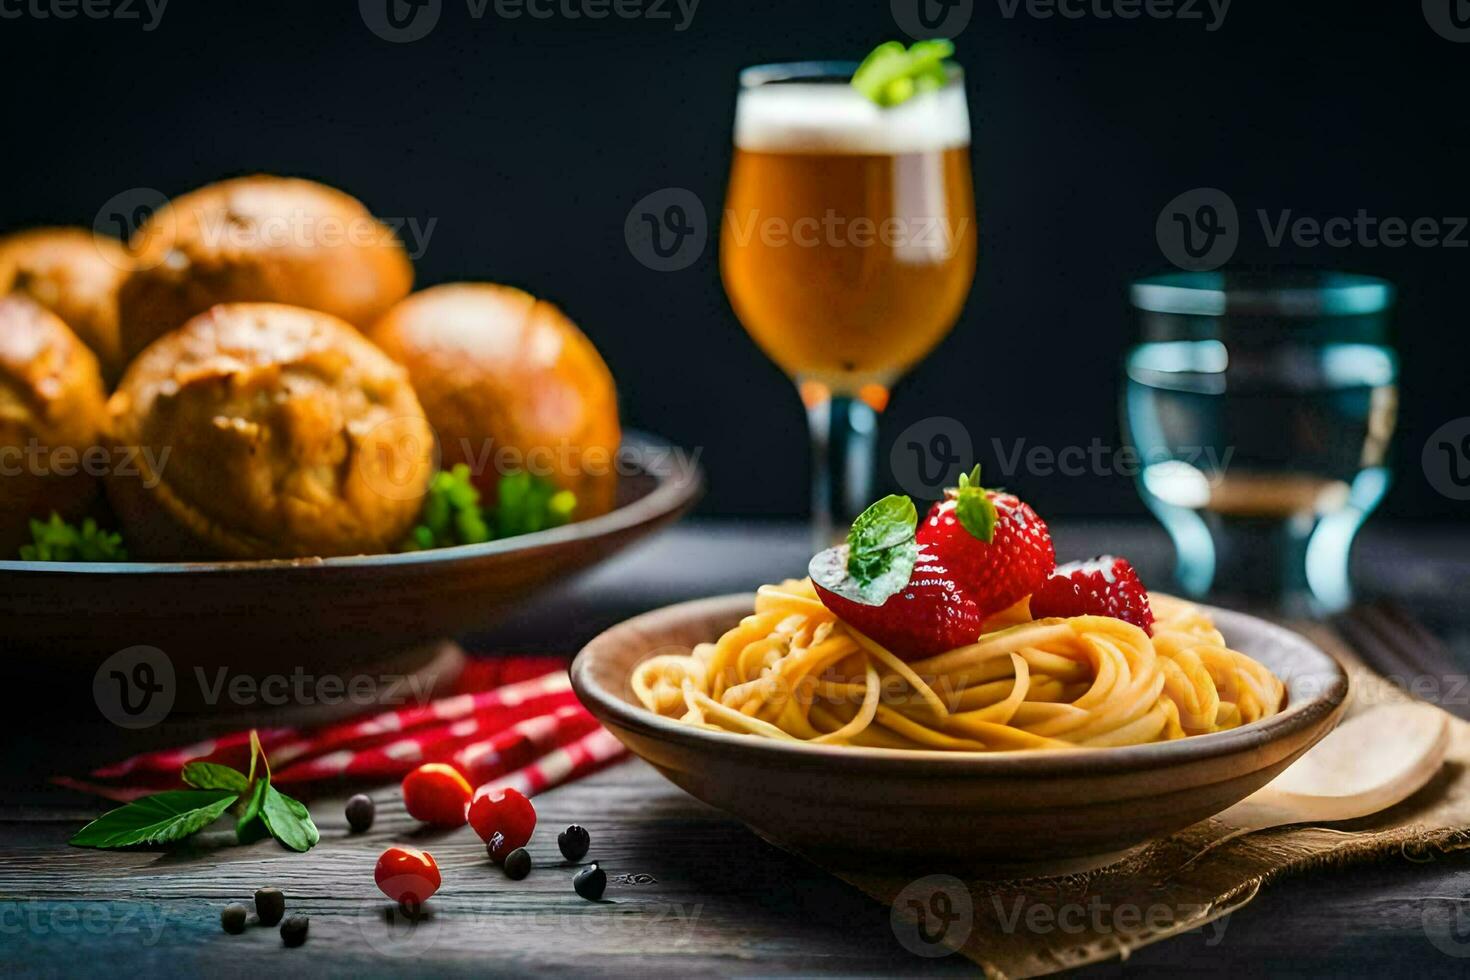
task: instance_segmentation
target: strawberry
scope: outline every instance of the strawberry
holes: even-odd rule
[[[1132,623],[1152,635],[1153,616],[1147,591],[1129,561],[1119,557],[1104,554],[1088,561],[1074,562],[1059,566],[1046,582],[1030,597],[1030,611],[1034,618],[1092,615],[1108,616]]]
[[[933,505],[917,535],[918,543],[937,561],[946,566],[986,617],[1007,609],[1042,585],[1055,567],[1054,548],[1046,525],[1030,506],[1011,494],[979,487],[979,467],[960,477],[959,487],[948,491],[947,499]]]
[[[823,604],[843,621],[906,660],[923,659],[976,641],[985,615],[940,560],[918,548],[911,573],[902,588],[877,605],[848,597],[822,583],[840,588],[848,562],[848,547],[838,547],[822,552],[811,561],[811,573],[814,586]]]

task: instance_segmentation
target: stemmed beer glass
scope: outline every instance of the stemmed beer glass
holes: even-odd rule
[[[848,84],[857,64],[842,62],[807,62],[753,67],[741,72],[734,127],[734,153],[721,233],[720,257],[723,282],[738,319],[763,351],[795,381],[807,412],[812,451],[812,509],[816,543],[825,548],[873,498],[877,414],[886,406],[892,383],[933,349],[952,327],[971,287],[976,261],[975,207],[969,157],[970,130],[961,71],[948,65],[943,86],[883,109]]]

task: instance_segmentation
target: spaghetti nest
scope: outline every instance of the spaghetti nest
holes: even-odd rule
[[[808,579],[761,587],[753,613],[714,642],[700,644],[687,655],[657,655],[637,665],[630,682],[645,708],[694,725],[791,741],[890,748],[971,751],[1118,746],[1161,741],[1232,728],[1276,714],[1283,704],[1284,686],[1265,666],[1228,647],[1208,617],[1194,605],[1164,596],[1150,597],[1155,617],[1152,637],[1128,622],[1100,615],[1030,620],[1025,600],[995,619],[1008,624],[980,635],[976,642],[921,661],[905,662],[831,613],[820,601]]]

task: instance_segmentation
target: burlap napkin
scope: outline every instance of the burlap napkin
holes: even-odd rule
[[[1116,864],[1082,874],[1004,881],[934,875],[917,879],[835,870],[835,874],[891,907],[898,939],[914,952],[928,956],[957,949],[995,978],[1038,976],[1111,958],[1174,935],[1203,927],[1248,903],[1265,883],[1312,867],[1337,866],[1394,853],[1413,857],[1470,848],[1470,724],[1452,718],[1452,737],[1445,766],[1431,783],[1404,803],[1370,817],[1323,826],[1300,825],[1255,833],[1223,842],[1233,828],[1214,818],[1143,848]],[[1376,705],[1409,699],[1404,693],[1370,672],[1327,630],[1303,630],[1349,665],[1354,693],[1348,716]]]

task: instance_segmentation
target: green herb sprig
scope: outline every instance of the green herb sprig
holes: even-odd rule
[[[80,526],[65,521],[54,511],[46,522],[31,518],[29,525],[33,541],[19,548],[20,559],[30,561],[87,562],[126,561],[128,556],[120,535],[100,528],[92,518],[85,519]]]
[[[251,730],[251,765],[247,774],[220,764],[197,761],[185,764],[180,775],[190,789],[169,791],[145,797],[108,812],[85,826],[68,842],[74,846],[107,849],[175,843],[205,828],[232,810],[236,816],[236,839],[243,845],[270,835],[292,851],[307,852],[321,837],[305,805],[270,786],[270,769],[256,732]]]
[[[947,79],[946,60],[954,54],[954,44],[947,39],[919,40],[906,49],[901,42],[891,41],[877,46],[861,63],[849,83],[874,103],[886,108],[899,105],[918,94],[943,88]]]
[[[480,490],[473,483],[468,465],[461,463],[433,476],[418,523],[399,550],[410,551],[476,543],[538,531],[568,523],[575,512],[577,501],[572,491],[559,489],[545,478],[525,472],[502,474],[497,485],[497,504],[493,507],[482,507]]]

